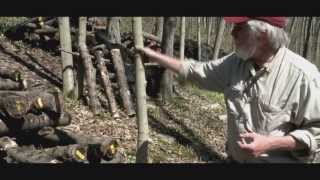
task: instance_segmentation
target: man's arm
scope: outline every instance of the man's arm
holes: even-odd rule
[[[149,48],[145,47],[139,48],[141,47],[137,47],[137,51],[138,50],[143,53],[153,61],[156,62],[161,65],[177,73],[179,73],[180,72],[182,68],[182,64],[181,61],[175,58],[159,53]]]
[[[252,132],[249,133],[245,133],[240,135],[241,141],[238,142],[238,145],[244,150],[256,157],[259,157],[260,155],[265,153],[269,151],[276,150],[293,151],[300,150],[308,148],[293,137],[289,135],[287,136],[266,136],[262,135]]]

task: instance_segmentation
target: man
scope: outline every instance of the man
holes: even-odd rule
[[[148,48],[139,48],[137,49],[154,61],[194,82],[205,89],[224,93],[228,118],[227,152],[231,160],[242,163],[257,163],[261,162],[284,163],[315,162],[317,158],[318,144],[320,137],[320,74],[315,66],[299,55],[286,48],[289,39],[284,29],[286,22],[286,17],[225,17],[225,22],[234,24],[232,34],[236,48],[235,52],[216,60],[201,63],[193,60],[182,61],[156,52]]]

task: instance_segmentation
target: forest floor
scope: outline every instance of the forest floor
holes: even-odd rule
[[[226,157],[225,151],[226,129],[226,119],[223,95],[198,89],[195,85],[189,83],[181,82],[175,85],[177,93],[171,102],[166,105],[160,105],[159,100],[155,99],[148,99],[148,116],[150,141],[149,148],[150,159],[152,163],[223,163]],[[30,90],[39,88],[44,89],[55,87],[62,89],[61,61],[59,56],[41,49],[32,47],[28,44],[18,41],[13,42],[3,37],[0,40],[0,69],[5,68],[22,71],[26,79],[28,79]],[[94,116],[83,102],[67,99],[65,103],[67,110],[72,116],[72,123],[66,127],[76,131],[80,131],[89,135],[106,135],[116,139],[120,142],[120,152],[125,156],[125,163],[135,163],[135,155],[137,143],[137,128],[136,117],[128,118],[123,110],[120,119],[113,119],[107,110]],[[11,48],[18,54],[24,57],[24,60],[5,53],[1,47],[3,46]]]

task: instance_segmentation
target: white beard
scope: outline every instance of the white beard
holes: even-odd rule
[[[250,36],[247,43],[246,44],[242,44],[237,47],[236,48],[235,52],[239,58],[240,58],[245,61],[253,57],[254,53],[255,53],[257,48],[256,46],[258,42],[257,41],[256,37],[254,35],[250,35]]]
[[[235,52],[239,58],[240,58],[245,61],[246,61],[251,58],[252,58],[252,57],[254,54],[256,50],[256,46],[252,46],[248,48],[241,47],[237,47]]]

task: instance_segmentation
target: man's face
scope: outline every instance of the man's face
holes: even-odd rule
[[[257,45],[257,39],[256,37],[249,28],[250,27],[246,24],[248,23],[238,23],[240,24],[235,24],[233,30],[232,29],[232,34],[236,48],[236,52],[237,56],[244,60],[248,60],[250,58],[255,54]]]

